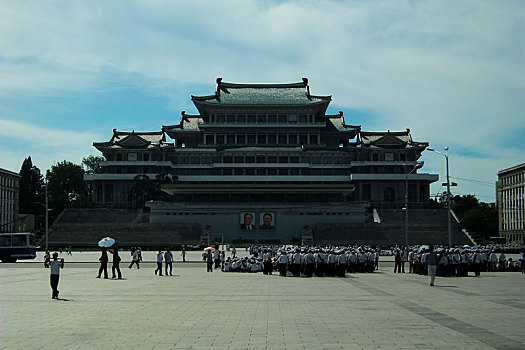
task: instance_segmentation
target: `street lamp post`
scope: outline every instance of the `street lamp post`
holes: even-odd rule
[[[445,153],[443,153],[431,148],[426,149],[430,151],[441,155],[445,157],[446,161],[446,173],[447,183],[446,181],[447,189],[447,202],[448,224],[448,247],[450,248],[452,247],[451,230],[451,200],[450,183],[449,168],[448,147],[444,147]]]
[[[45,247],[46,253],[48,250],[48,245],[49,227],[48,222],[49,218],[48,199],[48,183],[46,179],[45,184]]]
[[[409,175],[415,171],[423,166],[423,162],[418,162],[409,172],[405,174],[405,249],[408,249],[408,179]]]

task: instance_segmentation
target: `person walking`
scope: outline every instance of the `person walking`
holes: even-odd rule
[[[132,256],[132,260],[129,266],[128,266],[130,270],[135,263],[136,265],[138,270],[140,268],[139,264],[140,260],[140,253],[138,249],[132,248],[131,254]]]
[[[157,265],[157,270],[156,268],[155,273],[157,276],[157,271],[159,276],[162,276],[162,268],[163,254],[161,250],[159,250],[157,254],[157,261],[156,259]]]
[[[434,250],[433,246],[429,246],[429,251],[425,256],[425,260],[428,267],[428,272],[430,284],[430,286],[434,286],[435,277],[436,273],[438,257]]]
[[[168,273],[168,266],[169,268],[169,275],[172,276],[172,269],[173,259],[173,255],[169,248],[167,248],[165,254],[164,252],[165,268],[165,274],[167,277]]]
[[[112,279],[115,279],[118,275],[118,279],[122,279],[122,276],[121,271],[119,266],[121,259],[118,252],[118,248],[116,247],[112,247],[114,248],[109,250],[112,255],[113,255],[112,262]],[[117,271],[117,275],[116,274]]]
[[[58,287],[59,280],[60,274],[60,269],[64,269],[64,259],[62,259],[58,260],[58,253],[54,252],[56,253],[53,253],[53,260],[49,261],[50,275],[50,283],[52,290],[52,299],[58,299],[59,294]]]
[[[184,247],[183,246],[181,254],[183,262],[186,262],[186,252]]]
[[[104,279],[108,279],[108,271],[107,269],[108,257],[107,253],[106,248],[102,248],[102,253],[100,259],[99,257],[100,265],[100,266],[97,278],[101,278],[101,275],[103,271],[104,273]]]

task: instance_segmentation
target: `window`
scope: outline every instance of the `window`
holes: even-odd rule
[[[235,168],[234,171],[234,175],[243,175],[243,169],[241,168]]]
[[[237,115],[237,123],[242,123],[243,125],[246,121],[246,117],[243,113],[243,115]]]
[[[223,163],[232,163],[233,161],[233,160],[232,156],[224,156],[223,159]]]
[[[117,153],[116,158],[117,161],[122,161],[122,154],[121,153]]]
[[[392,153],[385,153],[385,161],[394,161],[394,154]]]
[[[248,115],[247,119],[249,124],[255,124],[256,120],[256,116],[254,115]]]
[[[288,157],[282,156],[280,157],[279,158],[279,163],[288,163]]]
[[[386,187],[384,191],[383,200],[387,202],[394,202],[395,200],[395,192],[393,188],[389,187]]]
[[[318,136],[316,135],[310,135],[310,144],[317,144],[318,142]]]
[[[149,161],[149,154],[143,154],[143,160],[145,161]]]
[[[224,144],[224,135],[220,134],[218,134],[216,135],[217,143],[218,144]]]
[[[13,235],[12,238],[12,246],[25,246],[26,244],[26,236],[24,235]]]
[[[233,171],[233,169],[231,168],[224,168],[223,171],[223,175],[232,175]]]
[[[245,161],[247,163],[255,163],[255,157],[253,156],[246,156]]]
[[[235,115],[231,114],[228,114],[227,117],[227,122],[229,123],[233,123],[231,124],[235,123]]]
[[[278,115],[278,123],[285,124],[286,122],[286,115]]]
[[[254,134],[249,134],[248,137],[248,142],[246,143],[251,144],[255,144],[256,142],[256,135]]]
[[[266,175],[265,169],[258,168],[257,170],[256,168],[256,174],[259,175]]]
[[[246,139],[244,134],[238,134],[237,137],[237,144],[238,144],[242,145],[246,143]]]
[[[258,144],[266,144],[266,134],[258,134],[257,140],[258,138]]]
[[[302,123],[306,123],[307,121],[307,115],[300,115],[299,118],[299,122]]]
[[[287,142],[287,141],[286,138],[287,140],[286,134],[279,134],[279,144],[286,144]]]
[[[268,171],[268,175],[276,175],[277,173],[277,169],[275,168],[269,168]]]
[[[400,161],[406,161],[406,156],[403,152],[401,155],[400,153]]]
[[[233,134],[228,134],[227,137],[227,144],[235,144],[235,135]]]
[[[300,134],[299,137],[299,144],[306,145],[307,143],[307,135],[305,134]]]
[[[268,163],[277,163],[277,157],[275,156],[268,156]]]
[[[214,138],[212,134],[207,134],[205,137],[205,143],[208,144],[214,144]]]
[[[225,119],[225,115],[223,114],[217,114],[216,117],[216,121],[219,123],[224,123]]]
[[[257,163],[266,163],[266,157],[264,156],[257,156],[256,159],[257,159]]]
[[[288,169],[284,168],[279,168],[278,171],[279,175],[286,175],[284,176],[288,175]]]
[[[268,144],[276,144],[276,135],[274,134],[269,134],[268,137]]]
[[[269,114],[268,117],[268,123],[273,123],[273,124],[277,123],[277,115],[273,114]]]
[[[297,135],[293,134],[290,134],[289,137],[289,144],[297,144]]]
[[[299,157],[297,156],[291,156],[290,159],[290,163],[299,163]]]
[[[295,114],[289,114],[288,119],[289,122],[292,123],[296,123],[297,121],[297,115]]]
[[[234,163],[242,163],[240,164],[244,163],[244,157],[240,156],[235,156],[234,159]]]
[[[264,115],[258,115],[257,118],[257,123],[261,124],[265,124],[266,122],[266,116]]]

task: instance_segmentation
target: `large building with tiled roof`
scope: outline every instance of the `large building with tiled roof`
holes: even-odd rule
[[[413,141],[409,129],[399,132],[365,132],[359,125],[347,125],[342,112],[332,115],[326,113],[332,96],[312,96],[306,77],[301,82],[289,84],[228,84],[218,77],[213,95],[190,97],[198,113],[188,114],[182,111],[179,124],[162,126],[162,131],[153,133],[123,132],[114,131],[110,141],[93,144],[104,156],[103,173],[86,175],[86,179],[91,183],[94,200],[101,205],[120,207],[132,206],[136,197],[132,185],[137,177],[154,179],[160,175],[169,175],[173,182],[162,184],[162,191],[172,196],[170,201],[148,202],[151,222],[198,224],[230,240],[245,239],[256,241],[289,241],[294,237],[300,237],[320,223],[363,224],[371,207],[402,208],[405,200],[405,185],[408,184],[408,198],[411,206],[424,207],[429,200],[429,185],[438,179],[438,175],[418,173],[418,160],[429,143]],[[243,228],[245,216],[251,221],[249,229]]]

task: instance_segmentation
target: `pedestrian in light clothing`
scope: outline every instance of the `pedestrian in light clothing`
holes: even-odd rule
[[[171,277],[172,273],[172,269],[173,255],[169,248],[168,248],[164,254],[165,266],[165,274],[167,277],[168,273],[168,266],[169,268],[169,274]]]
[[[58,253],[53,253],[53,258],[54,259],[49,262],[50,274],[50,283],[52,290],[52,298],[57,300],[59,295],[58,286],[60,274],[60,269],[64,269],[64,259],[62,259],[58,260]]]
[[[162,276],[162,268],[163,254],[161,250],[159,250],[157,254],[157,261],[156,259],[157,265],[157,270],[156,268],[155,273],[157,276],[157,271],[159,276]]]
[[[433,245],[429,247],[429,251],[425,256],[425,261],[428,267],[428,273],[430,282],[430,286],[434,286],[435,277],[436,273],[438,259],[437,255],[434,251]]]
[[[135,264],[136,264],[138,270],[140,267],[139,263],[140,261],[140,253],[138,249],[134,249],[133,247],[131,253],[132,257],[132,261],[128,267],[131,269],[134,263]]]

